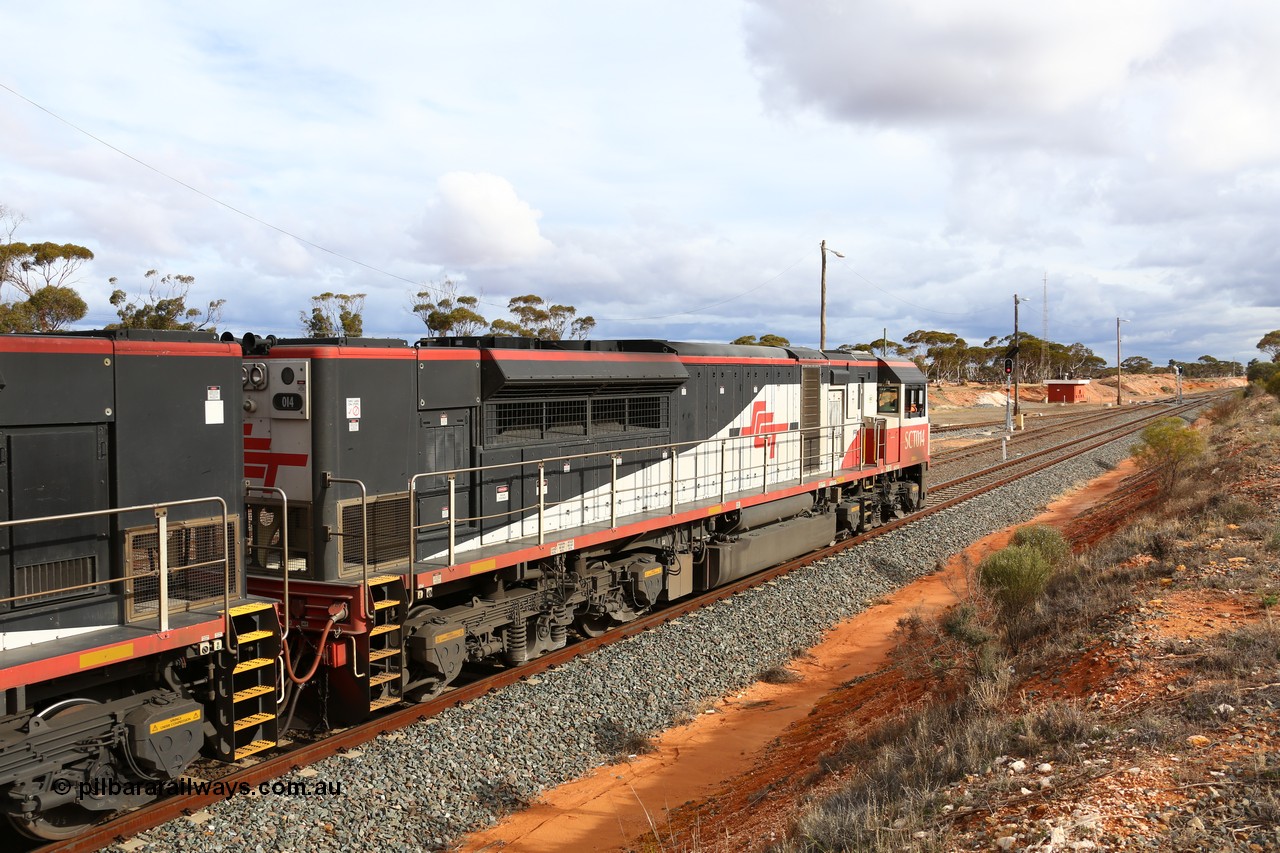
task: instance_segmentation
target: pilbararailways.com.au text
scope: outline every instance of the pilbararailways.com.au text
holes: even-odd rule
[[[281,780],[265,781],[255,786],[245,782],[209,781],[190,779],[144,782],[123,782],[116,780],[97,780],[76,782],[66,779],[55,779],[50,786],[56,794],[67,794],[74,790],[82,797],[147,796],[215,796],[227,799],[236,796],[332,797],[345,795],[341,781],[323,781]]]

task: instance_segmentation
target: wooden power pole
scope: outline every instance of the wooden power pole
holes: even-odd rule
[[[826,273],[827,263],[827,252],[829,251],[842,259],[844,255],[833,249],[828,249],[824,239],[820,242],[821,258],[821,285],[820,308],[820,341],[819,350],[826,351],[826,317],[827,295]]]

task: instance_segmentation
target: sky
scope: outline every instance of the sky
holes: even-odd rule
[[[117,319],[107,299],[115,286],[145,296],[147,270],[194,276],[189,305],[225,298],[222,330],[298,336],[301,312],[319,292],[365,293],[364,334],[418,339],[427,331],[410,309],[415,293],[453,280],[492,321],[513,296],[532,293],[597,319],[594,336],[719,341],[773,332],[807,347],[819,344],[821,241],[844,256],[827,255],[827,348],[930,329],[957,333],[972,344],[1012,333],[1015,293],[1021,331],[1084,344],[1113,364],[1120,317],[1125,358],[1252,360],[1260,337],[1280,323],[1280,5],[1268,1],[1105,0],[1050,4],[987,0],[809,0],[382,2],[353,7],[311,2],[70,2],[0,3],[0,204],[24,217],[15,239],[80,243],[96,253],[75,284],[90,306],[86,329]]]

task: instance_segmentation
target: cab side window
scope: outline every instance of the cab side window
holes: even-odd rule
[[[925,386],[921,385],[906,387],[906,405],[905,417],[910,418],[920,418],[925,417],[927,413],[926,406],[926,391]]]
[[[899,413],[899,398],[900,392],[898,386],[879,386],[877,394],[877,413],[895,415]]]

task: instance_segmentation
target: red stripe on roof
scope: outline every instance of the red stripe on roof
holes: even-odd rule
[[[0,352],[80,354],[95,354],[110,355],[113,351],[112,342],[108,339],[69,337],[46,337],[2,335],[0,339]]]
[[[416,351],[410,348],[347,347],[343,346],[319,347],[284,345],[276,345],[265,358],[357,359],[362,360],[413,360],[417,358]]]
[[[580,351],[486,349],[482,351],[486,358],[496,361],[562,361],[585,362],[654,363],[670,364],[680,362],[679,357],[674,354],[650,353],[628,353]]]
[[[205,343],[117,340],[115,344],[115,352],[120,355],[141,355],[154,356],[167,355],[201,357],[208,356],[224,357],[229,356],[240,357],[242,353],[239,343],[223,342],[209,342]]]

